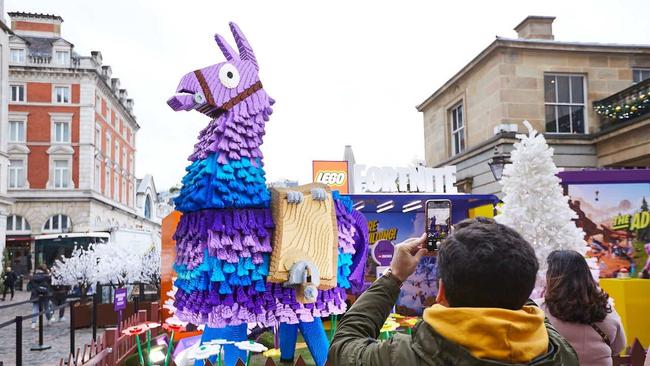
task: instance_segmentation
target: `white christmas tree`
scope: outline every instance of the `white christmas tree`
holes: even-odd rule
[[[154,285],[159,288],[160,284],[161,274],[161,255],[160,251],[157,246],[153,246],[150,250],[144,253],[141,257],[141,261],[142,281],[146,283]]]
[[[90,287],[98,281],[100,277],[97,264],[98,260],[97,254],[94,250],[92,244],[86,250],[76,246],[69,258],[64,258],[55,262],[52,268],[52,284],[59,285],[75,286],[79,288],[82,298],[85,297]]]
[[[97,245],[94,249],[98,256],[98,260],[97,269],[99,273],[99,281],[103,284],[109,284],[114,287],[119,288],[132,283],[140,282],[144,280],[142,268],[142,257],[141,253],[134,253],[132,246],[125,242],[110,242],[105,244]]]
[[[534,130],[528,121],[523,121],[529,133],[516,135],[519,141],[514,144],[514,150],[511,154],[512,163],[505,166],[502,179],[503,205],[499,208],[499,212],[495,220],[516,230],[534,247],[540,267],[538,274],[538,289],[543,284],[547,266],[546,259],[553,250],[574,250],[584,254],[587,250],[582,229],[577,228],[574,221],[577,216],[568,204],[568,197],[564,196],[560,181],[556,175],[559,170],[553,162],[553,149],[548,146],[543,135]]]

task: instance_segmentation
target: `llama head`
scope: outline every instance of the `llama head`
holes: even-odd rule
[[[232,48],[220,34],[215,34],[215,41],[227,60],[189,73],[183,76],[175,93],[166,103],[175,111],[186,110],[184,111],[197,110],[213,118],[218,117],[246,98],[262,88],[258,73],[259,68],[253,51],[249,43],[237,25],[231,21],[230,26],[238,51]]]

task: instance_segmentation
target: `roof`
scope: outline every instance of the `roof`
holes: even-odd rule
[[[497,36],[495,40],[466,65],[439,88],[416,107],[419,112],[422,112],[424,108],[453,84],[474,68],[477,65],[492,54],[496,50],[500,48],[515,48],[554,51],[599,52],[637,53],[650,54],[650,45],[634,44],[620,44],[604,43],[582,42],[567,42],[543,39],[525,39],[501,37]]]
[[[35,37],[27,36],[18,36],[21,38],[27,43],[30,54],[38,56],[47,56],[52,55],[52,51],[54,44],[58,41],[63,41],[73,46],[70,42],[60,37],[54,38]]]
[[[148,187],[151,187],[152,193],[153,194],[155,200],[157,194],[157,190],[156,190],[152,175],[148,174],[147,174],[141,179],[137,179],[137,188],[136,193],[138,194],[142,194],[146,193]]]
[[[61,22],[63,22],[63,18],[59,16],[51,14],[34,13],[24,12],[8,12],[9,17],[20,17],[31,18],[46,19],[57,20]]]

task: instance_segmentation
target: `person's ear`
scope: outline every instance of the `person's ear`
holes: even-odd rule
[[[442,280],[440,278],[438,281],[438,292],[436,298],[436,303],[437,303],[446,307],[450,306],[449,305],[446,297],[446,293],[445,286]]]

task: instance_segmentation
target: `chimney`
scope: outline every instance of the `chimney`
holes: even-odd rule
[[[538,39],[553,40],[554,36],[552,30],[552,24],[556,17],[548,16],[528,16],[513,29],[518,32],[518,39]]]
[[[60,16],[47,14],[19,12],[10,12],[9,15],[11,22],[11,28],[18,36],[29,36],[49,38],[61,38],[61,25],[63,20]]]

